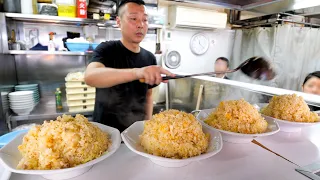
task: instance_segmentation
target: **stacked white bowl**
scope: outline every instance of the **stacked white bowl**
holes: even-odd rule
[[[7,112],[9,108],[8,93],[9,92],[1,92],[1,95],[2,107],[5,113],[6,112]]]
[[[15,86],[15,91],[33,91],[33,96],[35,104],[39,103],[40,99],[39,88],[38,89],[38,84],[28,84],[24,85],[19,85]]]
[[[34,91],[15,91],[17,92],[13,92],[9,93],[10,108],[14,111],[13,112],[19,115],[28,115],[33,109],[35,104],[33,96]]]

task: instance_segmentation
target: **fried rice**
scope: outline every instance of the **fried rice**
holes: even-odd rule
[[[304,100],[303,97],[298,96],[295,94],[291,94],[293,95],[287,95],[273,96],[269,103],[266,107],[261,110],[262,114],[275,118],[288,121],[299,122],[310,122],[310,123],[319,121],[319,118],[317,114],[313,112],[310,112],[310,109]]]
[[[228,131],[245,134],[254,134],[266,132],[268,124],[267,121],[263,118],[256,108],[243,99],[238,100],[222,101],[215,110],[213,110],[205,120],[205,123],[215,128],[223,130]]]
[[[19,169],[36,170],[41,170],[60,169],[73,167],[87,162],[97,158],[106,153],[111,144],[108,134],[104,132],[95,125],[91,123],[83,115],[76,115],[75,117],[64,115],[61,118],[60,116],[54,121],[46,121],[42,124],[31,128],[28,133],[24,136],[22,144],[18,148],[22,156],[17,168]]]
[[[144,129],[143,133],[140,136],[140,143],[142,147],[146,150],[146,152],[153,155],[176,159],[182,159],[191,157],[199,155],[206,152],[209,144],[209,134],[206,134],[203,132],[201,124],[197,121],[193,115],[181,111],[175,110],[168,110],[155,115],[153,117],[151,120],[145,122]]]

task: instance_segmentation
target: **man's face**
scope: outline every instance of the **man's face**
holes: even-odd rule
[[[118,25],[121,29],[122,35],[124,39],[132,43],[140,43],[144,38],[148,30],[148,17],[145,6],[136,4],[134,3],[127,3],[121,9],[119,13],[119,17],[117,17],[117,23]]]
[[[303,86],[303,92],[313,94],[320,95],[320,78],[315,77],[311,77]]]
[[[217,71],[225,71],[229,69],[227,65],[227,62],[226,62],[222,60],[218,59],[215,63],[214,70]]]

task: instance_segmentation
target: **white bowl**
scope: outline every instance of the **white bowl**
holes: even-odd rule
[[[128,128],[121,134],[123,140],[127,147],[132,151],[140,155],[150,159],[152,162],[158,165],[165,167],[180,167],[185,166],[195,161],[203,160],[215,155],[216,154],[221,150],[223,145],[221,135],[218,131],[212,130],[206,127],[203,127],[203,131],[210,134],[210,139],[209,146],[207,152],[198,156],[193,157],[185,159],[174,159],[161,157],[153,155],[147,153],[140,144],[140,140],[139,137],[142,133],[144,129],[144,121],[138,121],[133,124]]]
[[[10,104],[13,105],[26,105],[34,103],[34,100],[32,99],[25,101],[10,101]]]
[[[32,111],[34,107],[32,106],[33,107],[25,108],[11,108],[13,112],[19,115],[29,115],[31,111]]]
[[[34,99],[35,98],[31,96],[29,97],[15,98],[10,98],[9,101],[12,102],[26,102],[30,101]]]
[[[216,130],[220,132],[224,141],[234,143],[249,143],[254,139],[258,137],[262,137],[272,135],[280,131],[280,128],[277,122],[274,120],[267,118],[264,119],[268,122],[268,125],[267,130],[265,133],[253,134],[245,134],[232,132],[223,130],[217,129],[205,123],[204,121],[208,116],[214,109],[208,109],[204,110],[201,110],[197,116],[197,119],[205,126],[212,129]]]
[[[31,104],[27,105],[10,105],[10,108],[13,109],[27,109],[32,108],[36,105],[34,104]]]
[[[9,97],[12,97],[17,96],[15,97],[20,96],[18,97],[24,96],[33,95],[33,91],[15,91],[17,92],[13,92],[9,93]]]
[[[22,95],[20,96],[9,96],[9,100],[14,99],[19,99],[17,100],[21,99],[25,99],[32,98],[35,96],[33,95]]]
[[[111,147],[109,148],[107,153],[98,158],[81,165],[71,168],[62,169],[56,170],[20,170],[16,168],[19,161],[22,157],[17,147],[22,143],[23,137],[26,133],[23,133],[18,136],[1,149],[0,150],[0,163],[8,170],[15,173],[33,175],[40,175],[47,179],[52,179],[56,180],[69,179],[80,175],[86,172],[92,168],[92,166],[104,160],[112,155],[119,147],[121,143],[121,139],[119,130],[99,123],[91,122],[98,126],[102,131],[107,132],[110,136],[112,143]]]
[[[280,128],[280,131],[285,132],[300,132],[302,128],[312,126],[319,125],[320,123],[320,121],[318,122],[313,123],[301,122],[296,122],[284,120],[279,119],[268,116],[262,114],[263,117],[274,120],[275,121],[279,124]],[[259,107],[257,109],[260,111],[262,108],[267,106],[269,104],[267,103],[261,103],[256,105]],[[320,117],[318,118],[320,119]]]
[[[31,97],[32,98],[20,99],[10,99],[10,101],[8,102],[13,103],[22,103],[31,102],[35,99]]]
[[[283,120],[278,119],[264,115],[261,115],[267,119],[271,119],[277,122],[279,125],[282,132],[300,132],[302,128],[318,125],[320,125],[320,122],[309,123],[305,122],[295,122],[291,121]]]
[[[29,104],[34,102],[34,99],[28,99],[30,100],[20,101],[10,101],[10,104]]]

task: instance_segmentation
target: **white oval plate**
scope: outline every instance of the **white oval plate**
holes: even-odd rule
[[[254,139],[258,137],[270,136],[280,131],[280,128],[277,122],[274,120],[267,118],[264,119],[268,122],[267,132],[263,133],[255,134],[244,134],[227,131],[223,130],[217,129],[205,123],[204,121],[208,116],[214,109],[205,109],[207,110],[203,110],[199,111],[198,115],[196,116],[199,121],[205,126],[212,129],[216,130],[220,132],[224,141],[234,143],[249,143]]]
[[[206,159],[217,154],[221,150],[223,145],[221,135],[218,131],[213,130],[203,126],[203,131],[210,134],[210,139],[209,146],[207,152],[198,156],[193,157],[185,159],[174,159],[168,158],[152,155],[147,153],[140,144],[140,140],[139,137],[142,133],[144,129],[144,121],[138,121],[133,124],[128,128],[124,131],[123,131],[121,135],[124,142],[129,149],[134,152],[140,155],[150,159],[152,162],[158,165],[165,167],[180,167],[185,166],[195,161],[199,161],[205,159]]]
[[[19,161],[22,157],[17,147],[22,143],[23,137],[26,133],[23,133],[18,136],[1,149],[0,150],[0,163],[8,170],[15,173],[24,174],[42,175],[44,178],[57,180],[68,179],[75,177],[84,173],[88,171],[94,165],[104,160],[109,157],[116,152],[119,147],[121,143],[121,138],[119,130],[96,122],[91,122],[99,127],[102,131],[107,132],[110,136],[112,143],[111,147],[109,147],[108,152],[100,157],[84,164],[82,164],[72,168],[61,169],[55,170],[21,170],[16,168]]]

